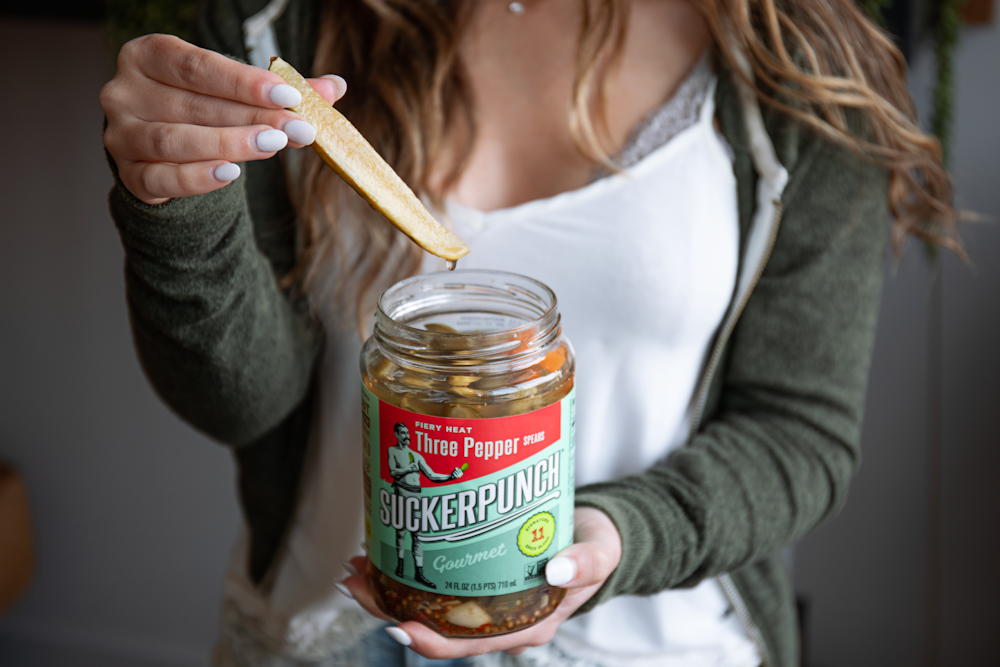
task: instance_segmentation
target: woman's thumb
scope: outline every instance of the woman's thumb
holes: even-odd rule
[[[601,583],[609,576],[618,565],[621,555],[621,544],[620,537],[612,521],[603,512],[590,508],[581,508],[576,511],[576,543],[560,552],[546,564],[545,573],[547,581],[550,585],[566,588],[580,588]]]
[[[315,91],[328,103],[332,105],[342,97],[343,97],[347,89],[347,83],[343,78],[337,75],[327,74],[318,78],[308,79],[308,81]]]

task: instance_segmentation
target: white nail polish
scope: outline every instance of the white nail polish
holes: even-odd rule
[[[261,131],[255,136],[256,150],[263,152],[272,152],[281,150],[287,145],[288,139],[287,135],[283,131],[272,129]]]
[[[575,561],[569,558],[560,556],[554,558],[547,563],[545,567],[545,573],[548,584],[554,586],[561,586],[568,583],[574,579],[577,573],[577,567]]]
[[[351,593],[348,588],[341,584],[334,582],[335,587],[338,591],[349,599],[354,599]]]
[[[226,163],[215,168],[213,172],[213,177],[220,182],[230,182],[239,177],[241,170],[237,164],[233,163]]]
[[[412,638],[404,631],[398,627],[388,627],[384,629],[395,641],[404,646],[410,646],[412,643]]]
[[[289,108],[297,106],[302,103],[302,97],[301,93],[290,85],[284,84],[278,84],[271,89],[270,98],[272,102],[282,107]]]
[[[350,562],[341,560],[341,562],[343,567],[348,573],[350,576],[354,576],[358,575],[358,572],[354,566]]]
[[[315,128],[308,122],[296,119],[286,123],[283,129],[289,140],[295,143],[305,146],[310,145],[315,140],[316,134]]]

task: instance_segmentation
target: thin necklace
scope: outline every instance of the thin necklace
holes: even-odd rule
[[[509,11],[513,14],[517,16],[522,16],[525,12],[525,5],[521,2],[514,0],[508,6]]]

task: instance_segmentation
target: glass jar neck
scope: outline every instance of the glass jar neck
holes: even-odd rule
[[[460,270],[419,276],[397,283],[379,298],[373,337],[383,354],[398,364],[432,372],[473,372],[479,375],[505,373],[533,366],[558,345],[561,332],[560,320],[555,294],[542,283],[520,275],[496,271],[476,270]]]

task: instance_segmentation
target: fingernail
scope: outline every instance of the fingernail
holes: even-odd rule
[[[342,77],[338,75],[332,74],[327,74],[320,77],[332,80],[336,83],[338,89],[341,96],[345,94],[347,89],[347,84],[346,80]]]
[[[404,631],[398,627],[388,627],[384,629],[395,641],[404,646],[409,646],[412,642],[412,638]]]
[[[287,145],[288,137],[285,133],[279,130],[269,129],[260,132],[255,136],[256,150],[263,152],[273,152],[281,150]]]
[[[241,170],[237,164],[233,163],[226,163],[215,168],[213,172],[213,177],[220,182],[230,182],[239,177]]]
[[[360,545],[365,555],[369,554],[368,553],[366,542],[361,542]]]
[[[290,141],[304,146],[309,145],[315,140],[316,134],[315,128],[308,122],[301,120],[291,120],[282,128]]]
[[[302,96],[300,92],[291,86],[286,84],[278,84],[273,87],[270,93],[270,98],[273,103],[285,108],[289,108],[297,106],[302,103]]]
[[[566,557],[555,557],[546,564],[545,569],[546,580],[550,586],[561,586],[566,584],[573,580],[577,573],[577,567],[575,561]]]
[[[350,562],[341,560],[341,562],[344,569],[348,572],[350,576],[354,576],[358,575],[358,572],[354,566]]]
[[[354,599],[351,593],[348,588],[341,584],[335,582],[334,585],[338,591],[349,599]]]

